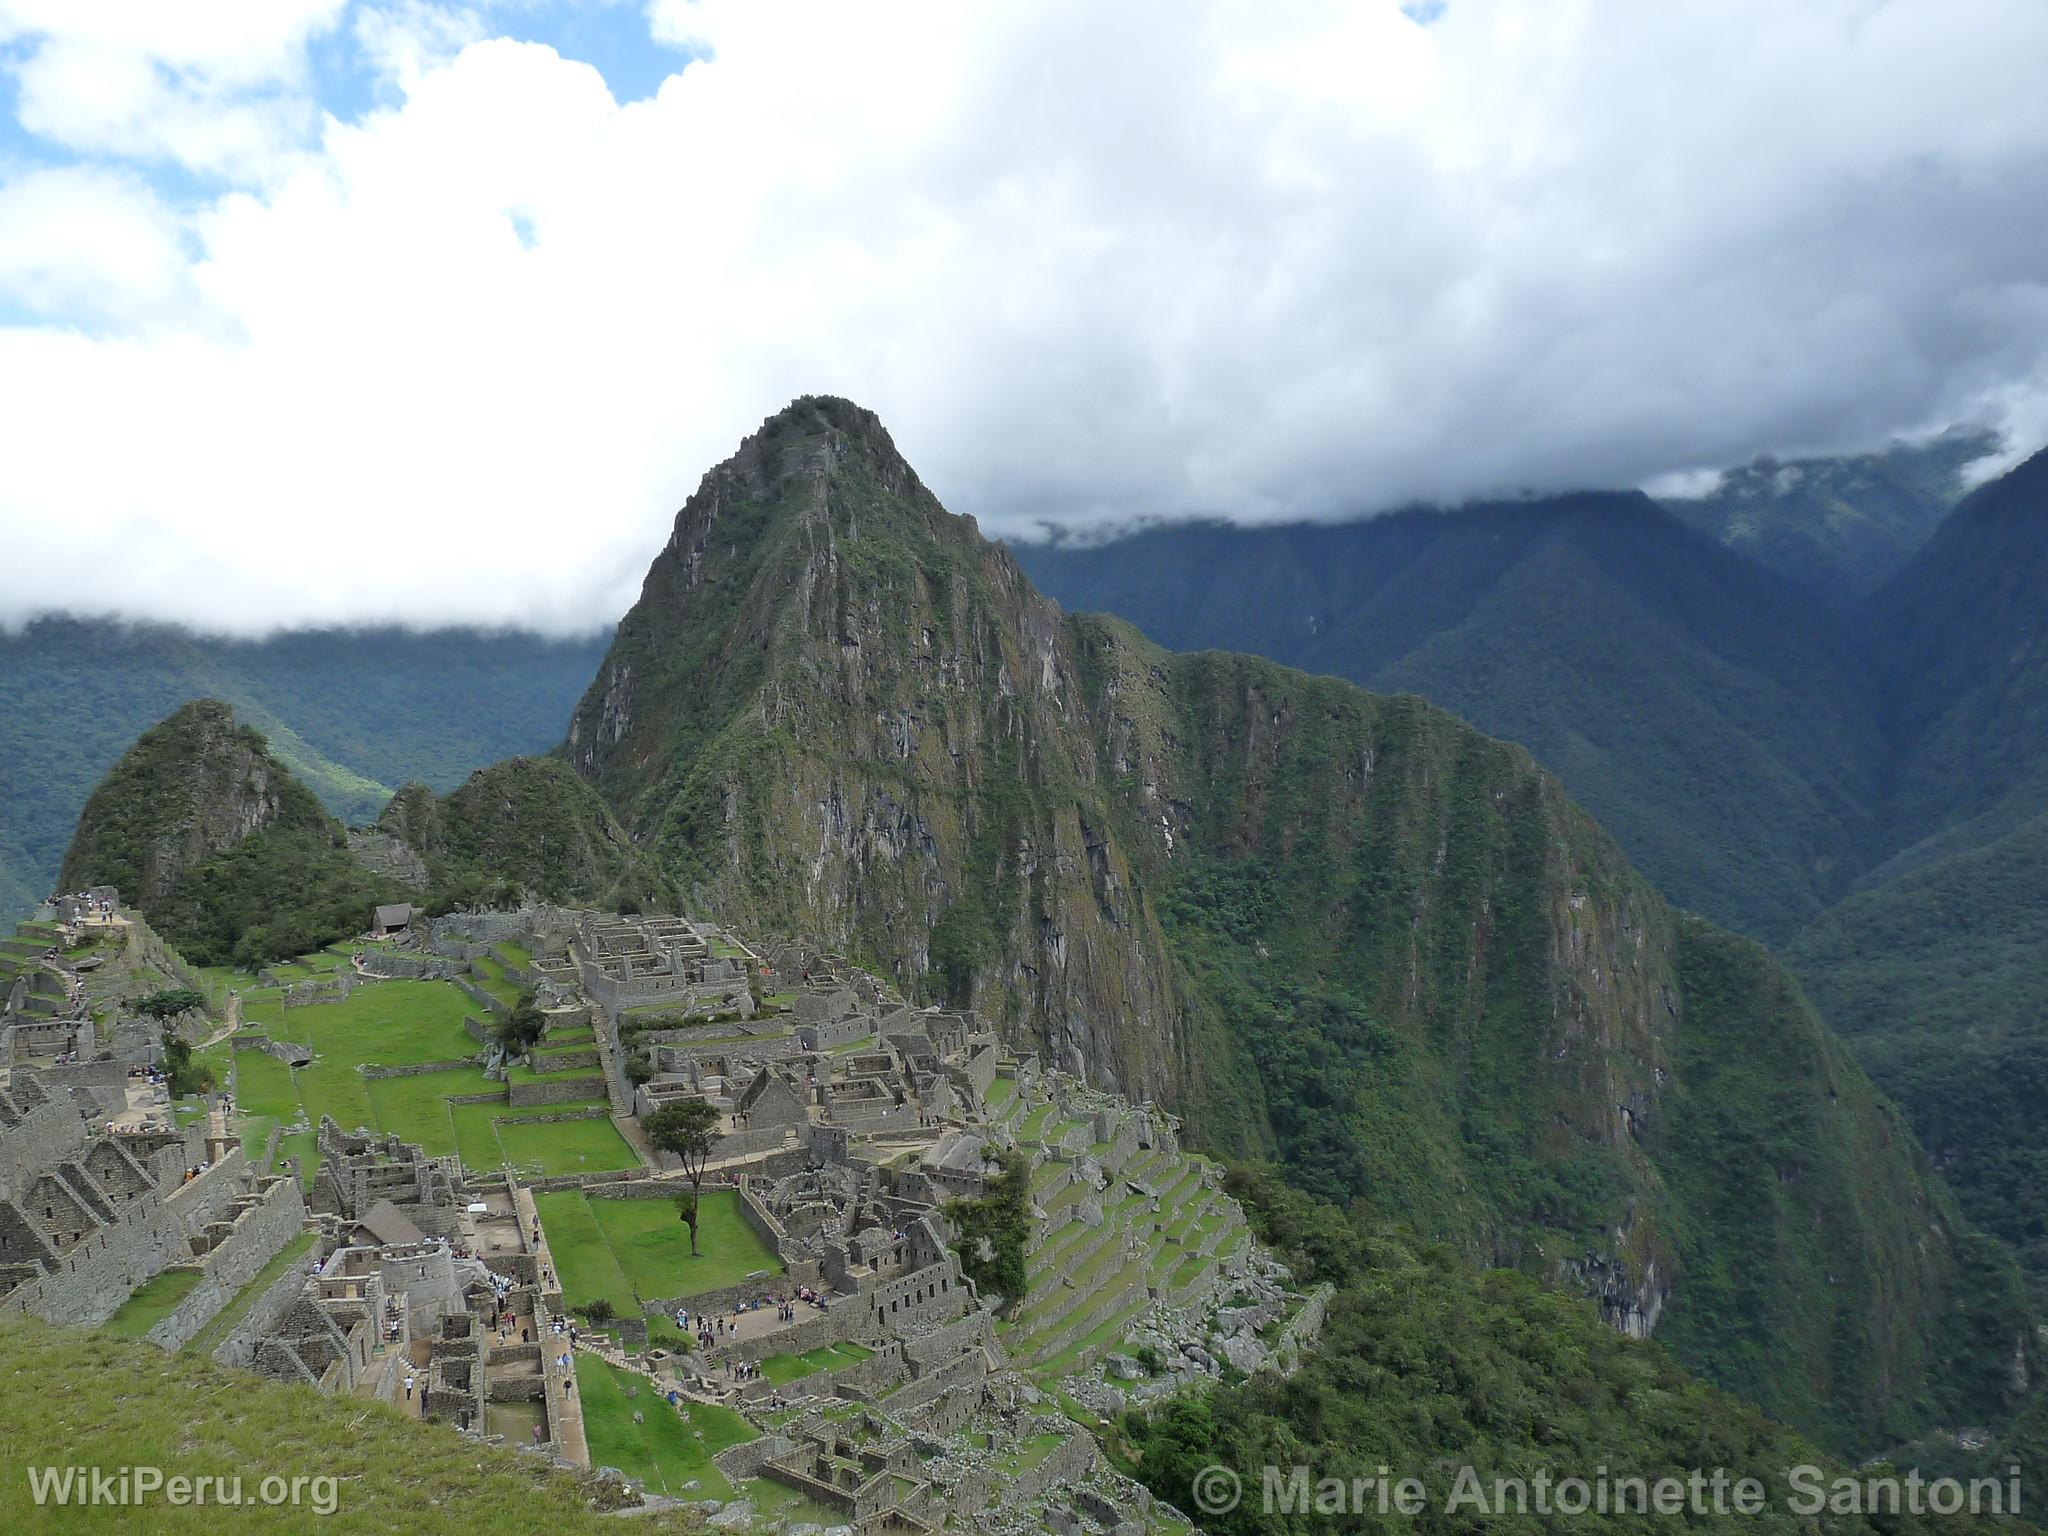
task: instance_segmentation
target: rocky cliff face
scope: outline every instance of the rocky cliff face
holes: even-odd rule
[[[162,901],[188,871],[241,843],[250,834],[281,823],[318,823],[327,820],[317,802],[270,755],[261,734],[237,724],[231,708],[215,699],[190,701],[139,738],[89,798],[64,859],[60,880],[66,891],[100,883],[119,885],[125,898],[146,909]]]
[[[768,424],[690,498],[570,729],[567,752],[697,902],[857,951],[914,990],[970,1001],[1044,1044],[1061,1066],[1140,1095],[1170,1095],[1182,1076],[1171,970],[1156,921],[1136,888],[1101,788],[1090,714],[1063,615],[1029,587],[1008,555],[937,504],[872,416],[840,401],[806,401]]]
[[[1117,621],[1069,616],[1034,591],[1010,557],[936,503],[870,414],[839,400],[805,399],[769,421],[690,498],[575,718],[564,751],[692,902],[745,924],[822,937],[893,973],[908,992],[977,1006],[1065,1069],[1183,1110],[1211,1149],[1279,1161],[1296,1183],[1592,1293],[1615,1325],[1642,1333],[1681,1317],[1687,1356],[1713,1376],[1779,1350],[1796,1382],[1745,1381],[1760,1401],[1842,1445],[1908,1438],[1927,1413],[1965,1410],[1931,1361],[1991,1346],[1943,1333],[1959,1307],[2016,1318],[2010,1275],[1963,1270],[1962,1233],[1912,1145],[1767,956],[1737,965],[1670,908],[1530,757],[1413,698],[1384,698],[1246,657],[1166,654]],[[1723,1049],[1749,1051],[1765,1016],[1784,1083],[1737,1083],[1723,1072]],[[1722,1188],[1745,1188],[1766,1235],[1751,1238]]]

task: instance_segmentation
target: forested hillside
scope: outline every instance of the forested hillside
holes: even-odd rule
[[[1014,552],[1032,579],[1070,610],[1113,612],[1172,650],[1242,650],[1385,692],[1417,692],[1488,731],[1525,744],[1556,773],[1671,898],[1737,930],[1783,939],[1836,898],[1870,855],[1880,802],[1883,748],[1862,660],[1842,627],[1804,593],[1680,524],[1641,495],[1593,494],[1440,513],[1413,511],[1346,525],[1255,528],[1174,524],[1104,546],[1021,545]]]
[[[1883,452],[1832,458],[1764,459],[1726,472],[1710,492],[1698,497],[1665,496],[1662,504],[1677,517],[1814,594],[1841,612],[1849,612],[1910,562],[1964,492],[1964,467],[1998,447],[1994,435],[1957,429],[1922,444],[1895,444]]]
[[[260,641],[228,641],[164,627],[47,618],[0,638],[0,867],[0,918],[11,922],[56,885],[59,861],[89,792],[139,733],[193,697],[219,697],[268,738],[270,749],[343,821],[369,820],[410,779],[449,790],[480,765],[551,746],[604,649],[605,637],[557,642],[526,634],[378,629],[300,632]]]

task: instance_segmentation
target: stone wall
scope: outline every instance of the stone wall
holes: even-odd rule
[[[249,1368],[255,1365],[260,1345],[278,1329],[284,1319],[299,1303],[307,1286],[308,1276],[303,1269],[291,1268],[281,1274],[256,1298],[213,1352],[211,1359],[221,1364]]]
[[[27,1076],[14,1083],[14,1090],[0,1108],[0,1198],[8,1198],[36,1177],[42,1169],[77,1152],[86,1142],[90,1129],[68,1097],[49,1097]]]
[[[357,1067],[358,1073],[367,1080],[421,1076],[444,1072],[469,1070],[476,1064],[471,1061],[435,1061],[401,1066],[381,1066],[365,1065]],[[466,1100],[474,1101],[475,1096],[462,1096]],[[495,1094],[485,1098],[497,1098]]]
[[[238,1295],[240,1291],[302,1229],[305,1212],[302,1188],[297,1178],[285,1177],[272,1180],[255,1203],[235,1217],[233,1232],[204,1256],[201,1281],[175,1310],[145,1336],[166,1350],[180,1349]]]
[[[188,1263],[195,1257],[195,1238],[203,1235],[238,1194],[246,1160],[238,1147],[219,1164],[158,1200],[142,1194],[113,1208],[114,1220],[102,1223],[56,1260],[56,1266],[10,1292],[0,1303],[0,1309],[26,1313],[60,1325],[97,1325],[113,1313],[137,1287],[166,1268]]]
[[[465,995],[494,1018],[503,1018],[510,1014],[509,1006],[480,986],[466,974],[456,974],[450,978]]]
[[[372,948],[365,951],[362,964],[365,972],[385,979],[430,980],[450,979],[465,972],[467,961],[414,952]]]
[[[539,1106],[593,1099],[609,1099],[607,1084],[603,1077],[579,1073],[546,1075],[532,1080],[508,1081],[509,1104],[513,1107]]]

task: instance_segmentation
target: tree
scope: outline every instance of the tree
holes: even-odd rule
[[[1014,1148],[984,1149],[984,1162],[995,1171],[982,1196],[950,1200],[944,1208],[958,1235],[957,1249],[963,1274],[984,1294],[999,1296],[1003,1305],[1010,1305],[1022,1298],[1027,1288],[1025,1253],[1031,1230],[1029,1198],[1030,1167],[1024,1156]]]
[[[537,1044],[544,1034],[546,1022],[531,989],[522,992],[509,1013],[494,1023],[493,1038],[509,1058],[524,1056]]]
[[[214,1086],[214,1075],[208,1066],[194,1063],[190,1044],[167,1030],[161,1037],[164,1070],[172,1095],[182,1097],[204,1093]]]
[[[167,1019],[181,1013],[204,1007],[206,999],[203,994],[193,988],[176,988],[157,991],[142,998],[135,1006],[140,1013],[159,1020]]]
[[[690,1228],[692,1256],[698,1256],[697,1214],[701,1198],[701,1184],[710,1153],[721,1137],[719,1112],[703,1098],[684,1099],[663,1107],[642,1120],[643,1130],[655,1149],[677,1156],[691,1185],[687,1211],[681,1198],[677,1201],[679,1216]]]

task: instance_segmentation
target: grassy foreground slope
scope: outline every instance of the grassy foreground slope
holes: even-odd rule
[[[9,1533],[128,1531],[215,1533],[223,1529],[467,1536],[477,1531],[556,1536],[618,1530],[592,1508],[593,1482],[516,1452],[489,1449],[447,1427],[409,1420],[387,1406],[269,1381],[100,1333],[56,1329],[22,1319],[0,1324],[0,1522]],[[264,1477],[336,1477],[336,1511],[322,1518],[307,1504],[269,1508],[171,1507],[38,1508],[26,1473],[34,1467],[151,1467],[171,1476],[241,1477],[244,1497],[253,1505]],[[695,1528],[688,1516],[653,1516],[652,1530]]]

